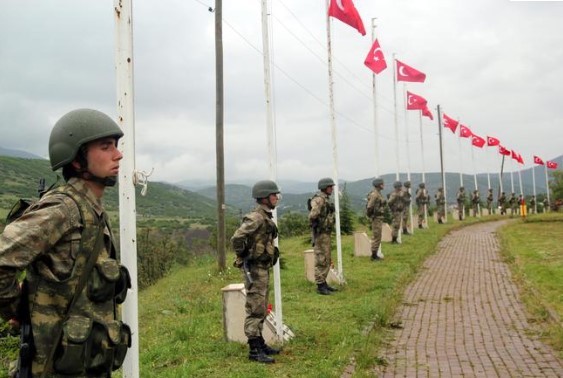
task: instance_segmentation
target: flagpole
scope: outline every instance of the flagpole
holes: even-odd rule
[[[521,170],[519,166],[518,165],[519,170],[518,171],[519,181],[520,193],[521,195],[525,194],[523,192],[522,179],[521,174]]]
[[[341,233],[340,225],[339,190],[338,170],[336,124],[335,118],[334,97],[333,83],[332,60],[331,35],[330,19],[328,14],[329,4],[329,0],[326,0],[327,42],[328,68],[330,115],[330,119],[332,139],[333,161],[333,173],[335,185],[334,197],[335,211],[335,225],[336,233],[337,255],[337,268],[340,282],[343,284],[344,280],[342,262]]]
[[[458,137],[458,147],[460,159],[460,174],[459,172],[460,178],[460,187],[462,187],[464,186],[463,181],[463,158],[461,148],[461,124],[459,118],[458,119],[458,126],[459,124],[458,130],[459,128]]]
[[[514,168],[513,161],[512,158],[510,163],[511,165],[510,180],[511,178],[511,193],[514,193],[514,181],[513,174]]]
[[[394,119],[396,146],[395,150],[396,170],[396,180],[400,179],[399,173],[400,171],[400,166],[399,162],[400,158],[399,149],[399,130],[398,121],[397,98],[396,91],[397,79],[396,68],[397,64],[396,57],[395,59],[396,54],[393,52],[393,85],[394,107]]]
[[[474,155],[474,151],[475,147],[473,146],[471,146],[471,150],[472,162],[474,174],[474,182],[475,190],[479,191],[478,190],[478,186],[477,179],[475,162]],[[478,212],[479,216],[481,216],[481,214],[480,203],[477,204]]]
[[[443,151],[442,125],[442,118],[440,105],[437,105],[438,129],[440,158],[441,176],[443,193],[445,201],[444,221],[447,222],[447,213],[448,215],[447,206],[447,192],[446,185],[444,168]]]
[[[499,172],[499,184],[500,192],[498,193],[499,197],[503,190],[503,178],[502,180],[503,173],[503,169],[505,156],[503,153],[501,160],[501,169]]]
[[[545,173],[546,187],[546,194],[548,202],[548,208],[544,210],[544,212],[548,212],[549,211],[550,201],[550,194],[548,177],[547,168],[547,162],[544,166]]]
[[[261,0],[261,7],[262,34],[263,44],[264,85],[265,92],[267,123],[267,134],[269,162],[269,174],[271,180],[277,181],[276,136],[275,136],[271,81],[271,66],[269,42],[269,37],[268,8],[267,0]],[[283,343],[283,317],[281,287],[281,280],[280,263],[279,259],[273,268],[274,278],[274,286],[275,308],[274,316],[276,320],[275,324],[276,332],[279,341]],[[277,209],[273,209],[273,221],[277,226]],[[280,239],[276,238],[273,243],[277,248]]]
[[[490,168],[487,167],[487,179],[488,189],[491,189],[490,171]],[[488,163],[491,164],[489,159],[487,159]],[[490,156],[490,149],[488,149],[488,152]]]
[[[379,177],[380,173],[379,162],[379,140],[377,116],[378,116],[377,108],[376,87],[376,76],[374,72],[372,74],[372,85],[373,107],[373,115],[374,119],[373,123],[374,135],[374,161],[375,177]],[[372,43],[376,42],[375,41],[375,29],[376,27],[375,22],[376,18],[372,18]]]
[[[421,153],[422,175],[422,182],[425,183],[425,172],[424,145],[423,138],[422,117],[422,110],[419,110],[419,127],[420,133]],[[426,203],[424,206],[424,223],[427,228],[429,226],[428,221],[428,206]]]
[[[407,165],[407,180],[411,182],[411,169],[410,152],[410,148],[408,124],[408,115],[406,107],[406,85],[407,84],[403,83],[403,93],[404,115],[404,121],[406,137],[406,143]],[[412,199],[409,203],[409,215],[410,231],[412,235],[414,232],[413,220]],[[411,188],[407,188],[408,193],[411,194]]]
[[[119,195],[120,243],[121,261],[128,269],[131,280],[131,286],[123,306],[123,320],[131,329],[131,345],[123,364],[123,377],[138,378],[139,376],[138,288],[136,219],[135,166],[135,137],[133,59],[132,0],[114,0],[115,42],[115,56],[117,103],[118,122],[124,133],[124,137],[118,142],[124,157],[120,163],[119,178]]]
[[[537,165],[534,165],[532,169],[533,187],[534,206],[534,214],[537,214],[537,206],[536,189],[535,170],[535,169]]]

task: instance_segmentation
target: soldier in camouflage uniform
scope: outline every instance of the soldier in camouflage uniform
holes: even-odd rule
[[[533,195],[530,200],[530,212],[531,214],[535,214],[537,212],[536,201],[536,197],[537,196]]]
[[[514,192],[512,192],[510,197],[508,201],[510,207],[511,213],[510,211],[510,216],[517,215],[518,202],[516,196]]]
[[[272,363],[276,361],[269,355],[279,354],[279,350],[271,347],[266,344],[262,335],[263,327],[267,314],[270,268],[277,263],[279,256],[279,251],[274,242],[278,235],[277,227],[273,219],[273,212],[280,198],[280,191],[276,183],[270,179],[256,182],[252,189],[252,196],[257,202],[256,208],[250,213],[244,216],[241,226],[237,229],[231,239],[232,245],[237,257],[234,266],[242,269],[245,276],[250,274],[250,279],[245,279],[246,297],[246,316],[244,324],[244,332],[248,339],[249,349],[249,359],[255,361],[263,363]]]
[[[442,187],[440,187],[435,195],[435,200],[437,208],[437,219],[439,224],[442,224],[445,216],[445,198]]]
[[[394,191],[390,193],[388,204],[392,213],[392,243],[397,244],[399,243],[399,233],[401,229],[401,224],[403,217],[403,213],[405,209],[405,203],[402,197],[402,183],[399,181],[395,181],[393,185],[394,187]]]
[[[367,200],[366,211],[368,218],[372,221],[371,225],[373,236],[371,244],[371,261],[377,261],[383,259],[377,254],[381,243],[382,235],[383,218],[387,207],[387,201],[381,192],[384,187],[384,181],[380,178],[376,178],[371,182],[374,188],[368,195]]]
[[[107,217],[101,201],[106,187],[115,185],[122,155],[117,148],[117,140],[124,135],[117,124],[105,114],[91,109],[79,109],[67,113],[55,125],[50,135],[49,152],[52,170],[61,168],[66,184],[48,192],[23,215],[8,225],[0,237],[0,316],[13,325],[31,326],[31,336],[28,340],[33,346],[31,356],[20,350],[19,375],[30,369],[33,376],[109,377],[112,371],[120,367],[131,342],[131,330],[118,319],[118,305],[124,301],[130,281],[126,268],[120,265]],[[19,273],[25,270],[26,274],[23,284],[18,284]]]
[[[494,202],[493,193],[493,189],[491,188],[488,189],[487,202],[487,208],[490,216],[491,215],[493,214],[493,200]]]
[[[404,203],[404,207],[402,215],[402,224],[403,234],[410,235],[409,228],[410,230],[411,202],[411,181],[405,181],[403,185],[404,187],[401,194],[402,199]]]
[[[498,205],[500,208],[500,213],[501,215],[505,215],[506,213],[506,203],[507,205],[506,195],[504,191],[503,191],[499,197],[498,200]]]
[[[317,292],[323,295],[327,295],[336,290],[328,285],[326,280],[332,264],[331,257],[331,235],[334,224],[334,214],[335,210],[334,205],[330,200],[335,184],[331,178],[321,178],[318,183],[318,191],[311,200],[311,209],[308,216],[309,221],[313,231],[314,239],[315,269],[315,279],[317,286]]]
[[[429,196],[427,191],[425,187],[425,183],[420,183],[418,188],[416,192],[415,198],[417,206],[418,220],[418,229],[422,229],[425,221],[427,206],[429,202]]]
[[[472,204],[473,217],[477,217],[478,211],[479,213],[480,195],[478,190],[474,190],[472,194],[471,200]]]
[[[465,213],[465,208],[466,194],[463,186],[461,186],[458,191],[456,197],[458,208],[458,217],[460,221],[464,219]]]

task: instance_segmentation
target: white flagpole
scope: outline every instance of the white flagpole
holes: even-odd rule
[[[139,378],[139,347],[138,314],[137,254],[136,217],[136,202],[134,182],[135,178],[135,138],[133,61],[132,0],[114,0],[116,82],[118,122],[124,133],[119,143],[123,158],[120,164],[119,179],[119,199],[120,239],[121,262],[129,271],[131,278],[131,288],[123,305],[123,320],[131,328],[131,347],[126,356],[123,366],[123,377]]]
[[[550,194],[548,177],[547,166],[547,162],[544,166],[545,173],[546,189],[546,194],[548,202],[548,208],[543,210],[545,211],[543,212],[547,212],[549,211],[550,201]]]
[[[533,187],[534,206],[534,213],[537,214],[537,205],[536,190],[535,171],[536,165],[534,165],[532,169]]]
[[[396,180],[400,179],[399,172],[400,174],[400,165],[399,142],[399,133],[398,118],[397,101],[396,88],[397,84],[396,63],[395,53],[393,53],[393,85],[394,107],[394,120],[395,132],[396,146],[395,150],[396,162]]]
[[[332,60],[331,35],[330,19],[328,14],[329,4],[329,0],[326,0],[327,39],[328,61],[329,94],[330,110],[330,119],[332,139],[333,161],[333,173],[335,185],[334,188],[335,221],[337,252],[337,269],[340,282],[343,284],[344,280],[342,262],[341,233],[340,227],[339,190],[338,169],[336,124],[335,119],[334,96],[333,83]]]
[[[502,172],[502,168],[498,173],[499,181],[500,193],[497,193],[500,195],[503,191],[504,190],[503,187]],[[501,168],[502,166],[502,162],[504,158],[504,155],[499,156],[499,157],[501,161]]]
[[[422,175],[422,182],[425,183],[425,162],[424,155],[425,157],[424,150],[423,134],[422,121],[422,110],[419,110],[419,125],[420,135],[421,153]],[[424,225],[427,229],[429,227],[428,220],[428,206],[426,203],[424,206]],[[425,190],[427,191],[426,187]]]
[[[407,180],[411,182],[411,168],[410,151],[409,132],[408,119],[408,115],[406,107],[407,100],[406,99],[406,85],[407,84],[403,83],[403,94],[404,116],[404,120],[406,139],[407,168]],[[409,204],[409,215],[410,231],[412,235],[414,232],[413,220],[413,216],[412,195]],[[411,193],[411,188],[406,188],[409,193]],[[404,226],[409,226],[408,224]],[[411,186],[412,188],[412,181]]]
[[[520,193],[521,195],[525,194],[523,192],[522,179],[521,174],[521,170],[519,166],[518,165],[519,170],[518,171],[519,181]]]
[[[261,5],[262,32],[263,46],[264,84],[265,91],[267,122],[267,128],[269,160],[269,172],[271,180],[277,181],[276,141],[274,127],[274,121],[272,101],[271,76],[270,66],[271,67],[269,43],[269,33],[267,0],[262,0]],[[281,288],[281,282],[280,263],[278,258],[278,262],[273,266],[274,278],[275,316],[276,322],[276,333],[280,342],[283,342],[283,318]],[[277,225],[277,209],[273,209],[273,220]],[[279,243],[278,237],[274,242],[276,248]]]
[[[460,174],[459,172],[460,178],[460,186],[463,186],[463,161],[463,154],[461,148],[461,124],[459,118],[458,120],[458,131],[459,129],[458,136],[458,145],[460,160]]]
[[[447,195],[446,180],[444,168],[443,149],[442,126],[442,119],[441,108],[438,104],[437,106],[438,128],[439,146],[440,156],[441,178],[443,193],[445,201],[444,221],[447,222],[448,207],[447,200]]]
[[[514,168],[513,159],[511,159],[511,170],[510,174],[511,184],[511,193],[514,193],[514,183],[513,172]]]
[[[475,148],[472,144],[471,149],[472,162],[474,174],[474,182],[475,190],[479,191],[478,190],[478,185],[477,181],[476,168],[474,156],[474,150]],[[478,213],[480,217],[481,213],[480,205],[478,202]]]

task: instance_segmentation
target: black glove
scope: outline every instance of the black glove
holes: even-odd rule
[[[272,265],[275,265],[278,261],[280,254],[279,248],[278,247],[274,247],[274,253],[272,263]]]

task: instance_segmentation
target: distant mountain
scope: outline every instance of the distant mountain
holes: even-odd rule
[[[37,155],[23,151],[5,148],[0,146],[0,156],[4,156],[21,158],[28,159],[40,159],[45,160],[45,159]]]

